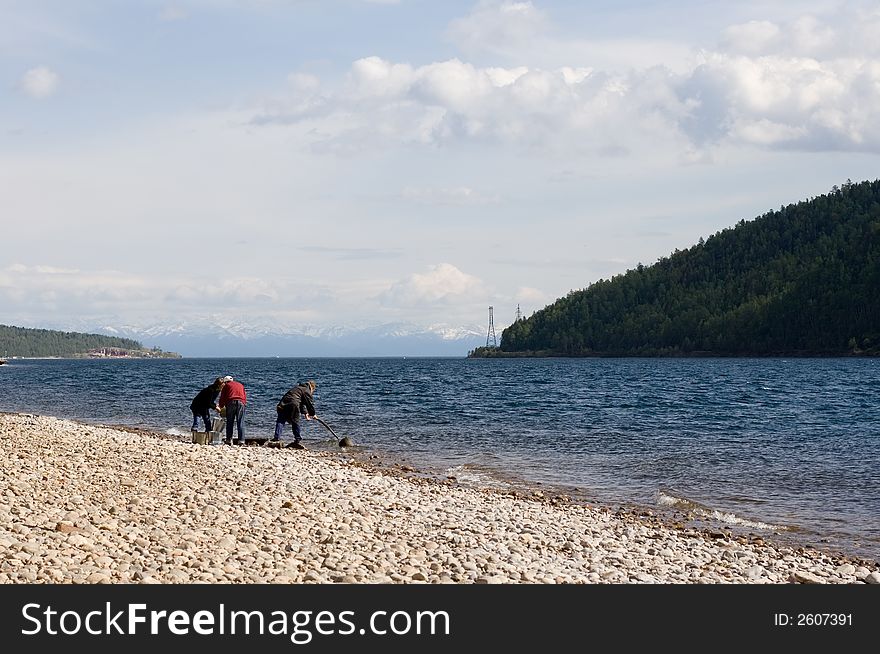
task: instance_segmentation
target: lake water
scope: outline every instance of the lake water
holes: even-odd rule
[[[880,361],[873,359],[480,359],[424,358],[352,359],[269,359],[95,360],[13,360],[0,368],[0,410],[37,413],[97,423],[136,426],[188,436],[191,398],[217,376],[230,374],[244,383],[249,398],[246,419],[248,437],[270,437],[274,426],[275,405],[287,389],[303,379],[317,380],[317,412],[338,435],[353,438],[359,453],[387,456],[439,477],[453,476],[464,484],[561,489],[579,498],[611,505],[641,505],[658,512],[687,510],[699,522],[880,559]],[[304,441],[310,448],[334,448],[336,441],[317,422],[304,423]]]

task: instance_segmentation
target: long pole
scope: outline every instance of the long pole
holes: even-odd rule
[[[324,421],[320,418],[316,416],[312,417],[323,425],[334,437],[339,438],[338,436],[332,428]]]

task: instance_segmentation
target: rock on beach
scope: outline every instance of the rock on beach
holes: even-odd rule
[[[877,565],[800,547],[796,550],[761,541],[742,541],[678,527],[634,514],[574,503],[461,487],[453,483],[401,476],[355,464],[329,453],[257,447],[240,448],[200,446],[178,439],[25,414],[0,414],[0,435],[4,450],[0,474],[0,583],[529,583],[785,583],[876,584],[880,578]]]

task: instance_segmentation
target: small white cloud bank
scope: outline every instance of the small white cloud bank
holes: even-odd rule
[[[26,265],[15,263],[0,269],[0,303],[9,313],[43,315],[61,312],[82,316],[105,313],[110,310],[122,313],[136,313],[146,307],[179,313],[195,310],[214,310],[232,306],[238,309],[271,310],[294,309],[319,302],[324,291],[317,287],[302,291],[294,281],[261,279],[253,277],[225,278],[212,280],[136,274],[113,270],[84,270],[45,265]]]
[[[386,291],[379,296],[381,305],[405,308],[410,308],[423,306],[432,310],[438,304],[451,304],[467,300],[485,294],[484,286],[481,280],[460,270],[447,262],[428,267],[428,272],[411,274],[406,278],[396,282]]]
[[[25,72],[20,81],[20,87],[23,92],[31,98],[42,99],[52,96],[57,90],[60,80],[59,75],[48,67],[44,66],[38,66]]]
[[[131,320],[159,314],[183,319],[204,314],[261,316],[267,319],[274,318],[286,324],[301,322],[330,324],[359,313],[380,318],[398,319],[415,311],[421,324],[462,315],[475,315],[471,305],[482,306],[488,294],[481,280],[447,263],[442,263],[394,282],[368,279],[350,280],[342,284],[304,283],[301,277],[269,279],[252,276],[210,278],[175,275],[143,275],[117,270],[81,269],[52,265],[29,265],[13,263],[0,268],[0,303],[10,325],[26,318],[51,316],[85,320],[108,315],[125,316]]]

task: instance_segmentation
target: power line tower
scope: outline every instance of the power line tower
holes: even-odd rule
[[[520,306],[518,303],[516,313],[515,322],[519,322],[522,318],[521,309],[520,311]]]
[[[494,327],[493,308],[492,306],[489,306],[488,311],[488,329],[487,336],[486,347],[490,347],[490,340],[493,347],[497,347],[497,341]]]

